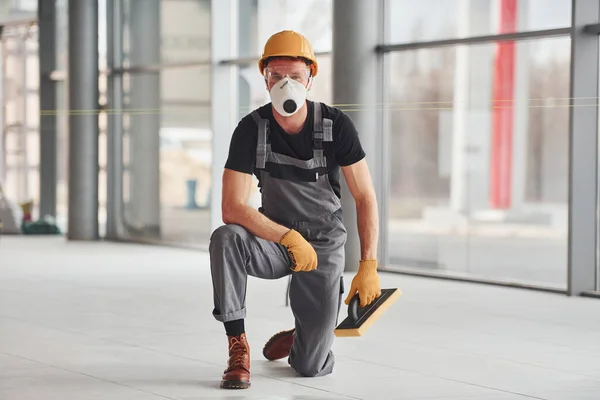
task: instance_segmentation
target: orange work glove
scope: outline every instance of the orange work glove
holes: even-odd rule
[[[302,235],[295,230],[291,229],[281,238],[280,243],[288,249],[288,253],[292,261],[292,265],[291,269],[296,272],[304,271],[305,272],[313,270],[317,268],[317,254],[313,247],[306,241]]]
[[[350,291],[344,303],[348,305],[353,296],[358,292],[360,300],[360,307],[365,307],[381,295],[380,280],[377,272],[378,260],[361,260],[360,262],[358,271],[352,281]]]

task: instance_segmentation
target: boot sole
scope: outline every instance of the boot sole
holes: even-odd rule
[[[220,387],[223,389],[246,389],[250,387],[251,383],[247,381],[221,381],[221,383]]]

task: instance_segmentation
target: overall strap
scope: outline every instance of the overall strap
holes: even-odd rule
[[[313,158],[323,158],[323,141],[328,142],[333,141],[332,136],[332,129],[333,121],[330,119],[322,117],[322,110],[320,102],[314,102],[314,110],[313,133]]]
[[[333,140],[333,136],[332,132],[333,122],[332,120],[327,118],[323,118],[323,132],[324,136],[323,140],[326,142],[332,142]]]
[[[322,110],[321,103],[315,101],[314,104],[314,118],[313,122],[314,128],[314,132],[323,132],[322,119]]]
[[[266,161],[267,135],[268,137],[269,120],[261,118],[255,110],[251,114],[253,118],[257,124],[258,128],[258,136],[256,154],[256,167],[260,169],[264,169]]]

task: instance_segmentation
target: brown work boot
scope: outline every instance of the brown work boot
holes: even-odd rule
[[[228,336],[229,350],[228,368],[224,372],[221,383],[221,388],[228,389],[246,389],[250,387],[250,351],[245,332],[238,336]]]
[[[268,340],[263,349],[263,354],[265,358],[272,361],[273,360],[281,359],[287,357],[290,353],[291,347],[292,347],[295,329],[284,331],[278,333],[274,335]]]

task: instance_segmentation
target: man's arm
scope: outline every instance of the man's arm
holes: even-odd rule
[[[225,168],[223,175],[222,208],[222,218],[224,223],[241,225],[256,236],[266,240],[279,243],[286,247],[292,260],[292,270],[296,272],[314,270],[317,266],[317,254],[310,244],[297,232],[274,222],[258,211],[247,205],[252,181],[252,176],[248,174]]]
[[[379,230],[379,221],[377,200],[370,173],[365,158],[349,166],[341,167],[350,191],[354,199],[356,204],[358,231],[360,240],[361,252],[361,260],[372,260],[377,258],[377,254]]]
[[[252,176],[248,174],[239,172],[229,169],[225,169],[222,178],[222,219],[225,224],[236,224],[244,227],[256,236],[274,242],[280,242],[281,238],[289,231],[289,229],[272,221],[257,210],[247,205],[250,193],[252,181]]]
[[[379,221],[376,197],[367,164],[364,158],[362,160],[342,168],[351,193],[356,203],[358,231],[360,239],[361,253],[361,258],[358,271],[352,281],[345,303],[349,304],[353,296],[358,292],[360,300],[360,306],[364,307],[381,295],[379,277],[377,273],[378,262],[377,257],[378,229]]]

